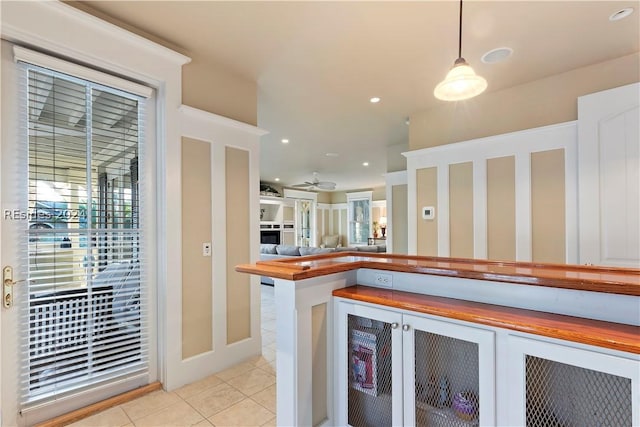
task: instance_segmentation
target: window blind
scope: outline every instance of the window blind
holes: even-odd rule
[[[148,371],[148,337],[144,255],[140,214],[144,204],[140,197],[140,170],[144,132],[144,97],[27,63],[19,63],[22,72],[21,93],[27,101],[23,120],[28,152],[27,225],[24,263],[27,267],[28,297],[22,303],[23,328],[21,354],[21,401],[24,409],[133,375]]]

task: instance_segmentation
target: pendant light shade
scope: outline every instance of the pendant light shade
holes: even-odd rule
[[[460,0],[459,29],[459,48],[458,57],[443,81],[438,84],[434,90],[434,96],[439,99],[447,101],[456,101],[468,99],[476,96],[483,92],[487,87],[487,81],[482,77],[477,75],[462,56],[462,0]]]
[[[472,68],[463,58],[458,58],[451,69],[447,74],[444,80],[438,84],[434,90],[434,96],[439,99],[447,101],[456,101],[468,99],[476,96],[483,92],[487,87],[487,81],[482,77],[477,75]]]

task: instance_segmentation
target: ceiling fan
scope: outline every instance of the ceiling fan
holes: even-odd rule
[[[320,190],[324,190],[328,191],[330,190],[334,190],[336,186],[336,183],[328,181],[320,181],[318,178],[318,172],[313,172],[313,181],[305,181],[304,183],[298,184],[293,185],[293,187],[301,188],[305,188],[309,189],[316,188]]]

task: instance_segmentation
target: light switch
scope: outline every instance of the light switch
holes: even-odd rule
[[[207,243],[203,243],[203,249],[202,254],[207,257],[211,256],[211,242],[205,242]]]

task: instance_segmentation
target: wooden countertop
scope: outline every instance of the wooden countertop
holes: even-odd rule
[[[428,257],[356,252],[337,252],[328,254],[300,257],[295,257],[266,261],[260,261],[255,264],[242,264],[237,266],[235,271],[290,280],[299,280],[362,268],[473,279],[494,281],[517,284],[552,287],[627,295],[640,296],[640,269],[518,262],[504,262],[456,258]]]
[[[334,296],[401,309],[480,324],[575,342],[638,354],[640,354],[640,327],[529,310],[460,300],[364,286],[352,286],[332,291]]]

